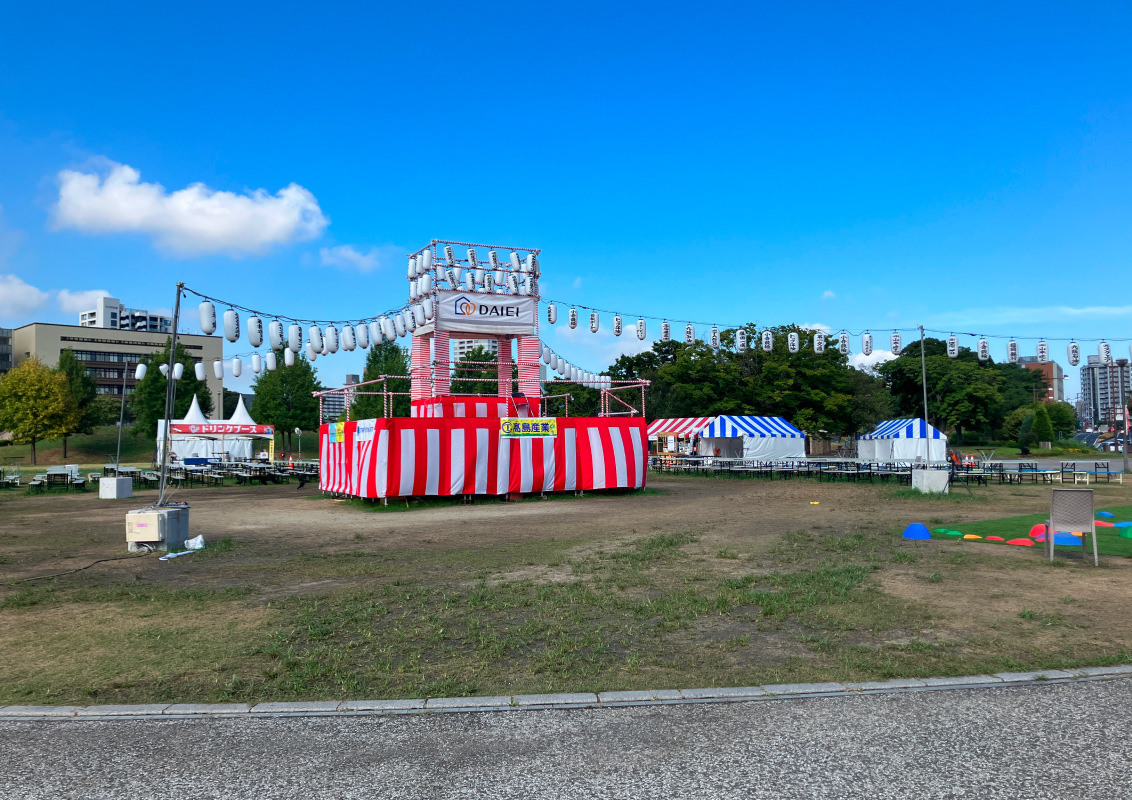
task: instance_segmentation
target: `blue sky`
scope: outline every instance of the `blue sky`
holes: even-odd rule
[[[26,4],[6,11],[0,42],[0,325],[74,321],[78,292],[107,291],[133,307],[169,308],[173,282],[272,313],[330,319],[368,317],[405,302],[404,255],[435,237],[542,247],[543,296],[626,313],[720,322],[801,323],[886,334],[915,325],[1004,336],[1108,337],[1125,356],[1132,331],[1128,284],[1132,198],[1132,68],[1127,57],[1132,14],[1127,4],[985,4],[941,7],[813,5],[495,4],[242,5],[197,3],[191,6]],[[544,338],[572,363],[598,370],[637,341],[608,335],[544,329]],[[361,369],[361,356],[339,354],[316,364],[328,386]],[[216,227],[202,221],[201,207],[224,212]],[[1065,367],[1063,341],[1052,350]]]

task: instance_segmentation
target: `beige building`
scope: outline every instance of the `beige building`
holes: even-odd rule
[[[35,355],[49,367],[56,367],[62,349],[71,348],[78,359],[86,365],[87,372],[95,381],[98,393],[122,396],[124,378],[126,395],[134,390],[134,370],[140,358],[164,349],[168,335],[150,332],[41,323],[33,323],[14,330],[12,350],[15,365]],[[215,377],[212,364],[223,357],[223,338],[179,333],[178,340],[195,362],[203,362],[207,369],[207,385],[213,401],[214,418],[222,418],[222,381]]]

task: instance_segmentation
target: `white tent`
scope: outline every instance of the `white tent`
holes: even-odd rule
[[[799,458],[805,458],[805,433],[779,417],[733,416],[725,415],[714,418],[701,432],[697,451],[702,455],[717,455],[724,458],[747,458],[765,461]]]
[[[274,436],[273,426],[258,425],[246,410],[241,396],[231,418],[226,421],[210,421],[205,418],[195,395],[184,419],[171,421],[170,426],[171,453],[180,461],[189,458],[219,458],[227,460],[250,460],[254,454],[254,439],[271,440]],[[164,456],[164,421],[158,421],[158,460]]]
[[[908,461],[923,460],[926,454],[929,462],[946,462],[947,436],[921,419],[900,419],[880,422],[873,431],[858,438],[858,458],[873,461]]]

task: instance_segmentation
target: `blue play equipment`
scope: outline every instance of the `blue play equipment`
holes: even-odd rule
[[[1114,523],[1114,527],[1132,527],[1132,521],[1124,521],[1122,522]]]
[[[1054,545],[1075,546],[1081,546],[1083,538],[1075,536],[1071,533],[1061,532],[1056,532],[1054,535]]]
[[[1115,516],[1113,513],[1105,511],[1098,511],[1095,515],[1099,517],[1112,518]]]
[[[902,538],[909,539],[930,539],[932,538],[930,533],[924,524],[916,522],[909,525],[902,534]]]

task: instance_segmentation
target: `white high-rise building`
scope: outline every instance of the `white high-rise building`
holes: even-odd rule
[[[472,350],[477,346],[481,346],[494,355],[498,354],[498,339],[452,339],[453,349],[453,356],[454,360],[458,361],[462,359]]]
[[[172,333],[173,320],[171,318],[151,313],[146,310],[126,308],[117,298],[105,296],[97,299],[95,309],[79,314],[79,326],[86,327],[106,328],[163,333]]]

